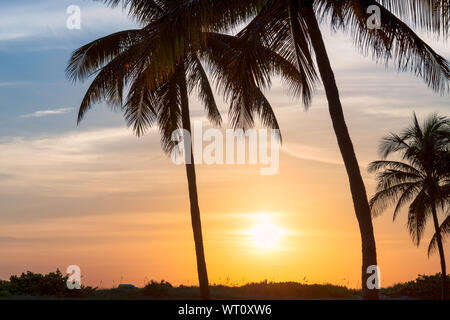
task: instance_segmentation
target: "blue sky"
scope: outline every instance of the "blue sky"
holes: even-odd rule
[[[102,279],[109,284],[127,272],[127,261],[139,260],[141,252],[127,251],[118,258],[112,249],[125,245],[143,248],[162,261],[158,264],[148,257],[139,263],[144,269],[134,270],[129,282],[138,281],[149,269],[158,277],[180,282],[196,281],[187,209],[186,185],[183,168],[175,167],[160,149],[158,135],[153,131],[139,140],[125,126],[121,115],[110,111],[104,104],[94,107],[80,126],[76,126],[77,108],[89,83],[72,85],[65,77],[64,70],[72,51],[94,39],[119,30],[136,27],[121,8],[110,9],[98,2],[74,0],[0,1],[0,204],[0,256],[11,256],[0,263],[0,280],[25,270],[48,271],[77,262],[90,272],[92,284],[99,279],[105,265],[115,270]],[[335,277],[348,277],[354,286],[359,278],[359,237],[340,156],[332,130],[323,89],[319,88],[309,111],[305,113],[299,101],[292,99],[279,81],[274,81],[274,87],[266,94],[277,114],[284,137],[279,176],[260,181],[259,168],[211,168],[199,165],[198,176],[202,211],[211,214],[204,217],[207,243],[228,243],[230,234],[217,226],[233,224],[240,226],[251,220],[252,213],[261,211],[280,212],[280,224],[285,224],[304,243],[313,242],[324,235],[334,240],[336,251],[349,250],[348,238],[354,240],[356,253],[329,275],[322,270],[306,266],[303,275],[312,280],[335,282]],[[450,97],[434,94],[421,80],[408,73],[399,74],[360,55],[345,35],[331,33],[324,24],[324,36],[340,90],[347,120],[369,193],[373,191],[375,180],[364,170],[367,163],[377,158],[377,142],[388,131],[401,129],[410,119],[414,110],[422,117],[433,111],[449,115]],[[409,270],[401,275],[386,270],[387,281],[409,280],[419,273],[439,271],[437,258],[426,260],[425,247],[414,248],[404,227],[405,219],[394,225],[389,212],[374,223],[379,247],[394,243],[397,249],[388,248],[380,254],[382,263]],[[82,30],[67,30],[68,5],[79,5],[82,11]],[[215,207],[210,200],[230,192],[234,190],[236,197],[245,193],[248,201],[241,205],[231,196]],[[315,198],[324,192],[342,214],[337,222],[331,219],[327,202]],[[441,54],[450,59],[450,45],[423,36]],[[186,254],[170,260],[163,253],[173,250],[178,240]],[[261,268],[258,281],[285,260],[265,261],[268,270]],[[233,261],[233,247],[223,247],[224,254],[230,253],[229,262],[237,263],[253,256],[247,253]],[[193,95],[190,100],[194,117],[200,117],[203,108]],[[297,265],[286,263],[287,280],[296,280]],[[164,267],[186,262],[190,266],[182,274]],[[300,260],[307,248],[292,246]],[[314,252],[308,257],[313,261],[327,261],[323,256],[315,257]],[[245,211],[241,221],[229,213]],[[221,110],[226,111],[226,104],[217,96]],[[220,276],[212,267],[211,278],[217,280]],[[222,276],[234,276],[234,269],[229,269]],[[211,264],[223,265],[218,256]],[[166,230],[166,236],[160,236],[157,230]],[[305,216],[299,216],[296,210],[303,210]],[[409,252],[403,259],[398,252]],[[69,254],[66,246],[73,246]],[[143,216],[147,224],[140,223]],[[298,203],[295,209],[289,204]]]
[[[21,1],[7,2],[3,1],[0,5],[0,94],[2,98],[0,112],[0,136],[24,135],[28,136],[46,132],[50,133],[75,128],[74,116],[75,110],[86,87],[85,85],[74,86],[66,80],[64,72],[65,67],[72,51],[84,44],[97,38],[122,29],[136,27],[120,8],[113,10],[93,1],[60,1]],[[80,6],[82,13],[82,30],[70,30],[66,28],[66,21],[69,16],[66,12],[68,6],[74,4]],[[62,110],[56,121],[51,116],[31,117],[23,116],[41,110],[56,110]],[[105,115],[113,122],[114,116],[105,112]]]

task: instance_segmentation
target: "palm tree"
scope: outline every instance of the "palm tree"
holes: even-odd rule
[[[428,253],[430,255],[437,245],[440,257],[442,281],[442,299],[447,299],[446,265],[442,241],[444,235],[449,235],[450,228],[450,212],[447,212],[447,218],[440,226],[437,213],[439,208],[445,213],[450,203],[450,172],[449,168],[450,158],[450,118],[435,115],[429,116],[421,126],[414,113],[413,124],[400,134],[392,133],[383,139],[380,146],[380,153],[383,159],[394,153],[400,153],[402,161],[396,161],[384,160],[372,162],[369,166],[369,172],[378,172],[378,179],[377,192],[370,201],[371,210],[374,216],[381,214],[388,206],[395,205],[393,219],[395,220],[401,208],[409,203],[408,218],[407,225],[413,241],[418,247],[422,238],[428,218],[432,217],[435,233],[429,245]]]
[[[128,30],[115,33],[88,43],[74,52],[66,70],[67,76],[74,81],[84,81],[95,73],[95,78],[85,94],[79,110],[78,123],[82,120],[85,114],[96,102],[105,101],[113,108],[122,110],[128,125],[132,127],[137,136],[143,135],[147,129],[156,123],[159,127],[163,150],[168,154],[172,153],[177,142],[172,140],[173,132],[179,129],[183,129],[184,150],[192,150],[190,143],[191,128],[188,93],[197,89],[199,99],[203,102],[208,119],[215,125],[220,125],[222,120],[205,70],[201,61],[208,63],[216,80],[228,82],[231,101],[240,101],[239,105],[233,102],[230,111],[231,120],[237,125],[252,125],[255,113],[265,125],[274,129],[280,129],[272,108],[255,81],[249,81],[244,84],[233,82],[226,66],[227,55],[237,41],[235,37],[211,32],[205,32],[189,38],[190,43],[182,56],[178,55],[180,44],[173,35],[174,31],[161,22],[161,18],[177,8],[178,2],[174,0],[164,1],[140,1],[136,7],[146,9],[146,16],[138,22],[146,26],[141,29]],[[191,219],[194,238],[201,299],[210,299],[204,249],[196,180],[195,163],[193,155],[186,152],[185,163],[189,194]],[[268,72],[282,72],[287,81],[301,85],[299,72],[289,61],[265,48],[260,48]],[[198,44],[199,39],[203,40],[208,46]],[[124,101],[124,90],[128,90]],[[137,8],[132,5],[131,12]]]
[[[448,36],[450,13],[450,0],[249,0],[191,0],[178,2],[178,6],[160,18],[160,23],[166,25],[167,30],[176,30],[174,36],[178,45],[175,55],[182,56],[194,37],[202,46],[206,42],[200,35],[205,31],[223,31],[240,25],[248,19],[254,17],[252,21],[239,34],[241,50],[234,56],[238,61],[243,59],[252,66],[246,72],[240,74],[245,80],[239,78],[239,73],[230,72],[235,75],[228,78],[231,83],[255,82],[260,85],[270,85],[270,73],[260,69],[261,60],[255,47],[267,47],[295,65],[300,72],[302,84],[294,83],[293,93],[302,94],[304,105],[308,106],[317,82],[317,74],[312,58],[314,53],[319,71],[329,104],[329,111],[337,140],[347,173],[355,211],[359,225],[362,243],[362,284],[363,294],[366,299],[378,299],[378,290],[367,289],[366,284],[368,279],[367,268],[372,265],[377,265],[376,247],[371,215],[365,188],[352,142],[347,127],[337,85],[319,26],[318,20],[329,20],[333,28],[349,31],[354,38],[356,46],[364,53],[371,51],[377,61],[395,61],[399,71],[410,71],[422,78],[433,90],[443,93],[449,89],[450,67],[447,61],[416,35],[412,29],[399,18],[406,18],[418,28],[444,36]],[[163,1],[157,0],[103,0],[111,5],[129,5],[133,16],[140,21],[144,21],[151,16],[155,5]],[[369,8],[374,5],[380,7],[381,17],[381,24],[379,29],[368,29],[367,22],[372,13],[367,13]],[[235,87],[226,85],[222,88],[226,92]],[[228,63],[234,67],[240,62]]]
[[[166,153],[171,153],[175,145],[172,139],[172,133],[181,127],[191,133],[188,98],[188,80],[191,87],[197,86],[209,119],[215,124],[221,124],[221,117],[216,105],[206,74],[198,58],[194,55],[175,63],[171,74],[159,68],[151,59],[159,54],[156,44],[159,37],[158,32],[149,28],[119,32],[94,41],[80,48],[73,53],[67,68],[67,75],[75,81],[87,79],[94,72],[96,76],[86,93],[79,109],[78,122],[82,120],[86,112],[93,104],[104,100],[111,106],[122,109],[128,125],[133,127],[135,133],[140,136],[157,121],[160,130],[162,147]],[[187,159],[185,163],[188,185],[190,204],[191,220],[194,237],[200,293],[202,299],[209,299],[208,278],[205,259],[196,181],[196,176],[193,155],[191,159]],[[123,91],[129,86],[126,100],[123,104]],[[183,137],[185,144],[189,141],[188,137]],[[191,150],[187,144],[184,150]]]

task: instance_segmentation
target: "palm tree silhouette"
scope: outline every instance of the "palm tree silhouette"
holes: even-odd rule
[[[206,73],[196,55],[187,56],[183,61],[174,61],[172,68],[172,74],[159,68],[151,59],[159,54],[157,43],[159,36],[157,31],[147,27],[142,29],[122,31],[94,41],[80,48],[73,53],[67,68],[67,75],[75,81],[87,79],[94,72],[96,76],[86,93],[81,103],[78,116],[78,123],[82,120],[86,112],[93,104],[104,100],[111,106],[122,109],[128,125],[132,127],[137,136],[141,136],[148,128],[157,123],[161,134],[161,143],[165,153],[171,153],[176,142],[172,140],[172,133],[181,128],[191,133],[188,96],[188,85],[198,88],[200,98],[205,106],[208,117],[214,124],[219,125],[221,121],[221,117],[216,105]],[[192,227],[193,229],[201,298],[209,299],[208,278],[205,259],[196,181],[196,176],[193,155],[185,163],[188,184]],[[123,91],[129,86],[126,100],[123,104]],[[184,143],[190,143],[189,137],[183,137]],[[192,150],[189,146],[185,144],[185,150]]]
[[[178,1],[140,1],[130,8],[132,14],[136,8],[145,9],[146,14],[139,22],[146,26],[141,29],[128,30],[115,33],[88,43],[74,52],[66,69],[67,76],[74,82],[87,80],[92,74],[96,75],[81,103],[78,116],[78,124],[95,102],[106,101],[112,108],[122,110],[128,125],[132,127],[137,136],[143,135],[147,129],[156,123],[160,128],[162,149],[170,155],[178,142],[171,140],[175,130],[182,129],[190,138],[191,130],[188,94],[191,90],[197,89],[199,99],[203,102],[208,119],[215,125],[220,125],[222,120],[216,104],[211,86],[201,60],[208,63],[216,80],[226,82],[229,86],[227,94],[231,93],[230,99],[234,102],[230,108],[231,121],[237,126],[253,125],[255,113],[265,125],[274,129],[280,129],[270,104],[261,91],[258,83],[250,79],[245,83],[238,83],[234,81],[229,70],[244,71],[226,67],[227,57],[230,50],[238,51],[235,37],[212,32],[205,32],[190,38],[190,43],[183,52],[183,56],[178,55],[180,44],[174,36],[175,31],[160,22],[163,16],[177,9]],[[195,163],[193,155],[186,152],[185,162],[189,193],[191,218],[194,237],[201,299],[210,298],[204,250],[196,180]],[[259,47],[268,73],[272,70],[283,70],[284,78],[291,83],[297,82],[300,87],[300,73],[289,61],[265,48]],[[192,145],[188,137],[184,136],[185,150],[192,150]],[[129,89],[124,102],[124,90]],[[203,45],[199,45],[198,39],[202,39]]]
[[[431,217],[433,221],[435,233],[429,245],[428,252],[429,256],[437,247],[439,251],[442,275],[442,300],[447,298],[446,266],[442,240],[442,236],[449,235],[450,227],[450,212],[444,210],[449,209],[450,199],[450,118],[431,115],[421,126],[414,113],[413,124],[398,135],[393,133],[383,139],[380,146],[380,153],[383,159],[394,153],[400,153],[402,162],[385,160],[372,162],[369,166],[369,172],[378,172],[377,176],[378,182],[376,193],[370,201],[370,205],[374,216],[381,214],[388,206],[395,205],[393,219],[395,220],[401,208],[409,203],[408,218],[407,225],[413,241],[418,247],[422,238],[427,219]],[[448,216],[440,227],[437,212],[439,208]]]

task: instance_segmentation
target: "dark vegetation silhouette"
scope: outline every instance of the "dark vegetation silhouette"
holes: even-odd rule
[[[93,296],[96,289],[88,286],[81,285],[81,288],[76,290],[69,290],[67,287],[68,276],[64,276],[57,268],[56,272],[51,272],[47,274],[41,274],[28,271],[18,276],[12,275],[8,281],[0,281],[0,297],[21,296],[26,296],[45,297],[52,296],[58,298],[85,298]]]
[[[425,275],[420,274],[416,280],[403,283],[398,283],[394,285],[387,288],[383,288],[381,291],[382,295],[389,297],[408,297],[416,299],[431,300],[438,300],[442,299],[442,276],[441,272],[431,276]],[[447,275],[447,282],[450,281],[450,276]]]
[[[369,166],[369,172],[377,172],[377,192],[369,202],[374,216],[381,214],[388,206],[395,205],[393,220],[395,220],[398,214],[403,207],[409,204],[408,211],[407,226],[413,242],[418,246],[423,237],[427,221],[431,218],[435,232],[428,247],[428,256],[437,249],[439,254],[441,267],[441,299],[447,299],[448,283],[446,273],[446,264],[443,246],[443,238],[450,236],[450,119],[445,117],[434,114],[429,116],[421,125],[414,113],[412,124],[399,134],[392,133],[382,139],[380,146],[380,155],[384,160],[371,162]],[[398,154],[402,161],[385,160],[389,156],[393,154]],[[439,211],[444,217],[444,221],[440,225],[438,215]]]
[[[168,281],[150,281],[142,288],[131,286],[121,286],[109,289],[100,289],[82,285],[80,290],[68,290],[66,284],[68,277],[63,275],[58,271],[45,274],[39,274],[28,271],[19,276],[11,276],[9,281],[0,281],[0,299],[100,299],[104,300],[129,299],[198,299],[200,296],[199,287],[186,285],[172,286]],[[210,284],[211,298],[216,299],[246,300],[253,299],[360,299],[362,294],[361,290],[351,289],[342,285],[322,284],[313,284],[293,282],[271,282],[265,281],[249,283],[242,285],[234,284],[220,285]],[[380,289],[383,299],[407,299],[411,298],[418,299],[435,300],[440,299],[441,274],[434,275],[419,275],[416,280],[403,283],[399,283],[389,287]]]
[[[442,275],[443,274],[439,273],[434,275],[419,275],[416,280],[403,283],[396,284],[387,288],[381,290],[382,295],[389,297],[408,297],[416,299],[431,300],[438,300],[442,299],[441,291],[442,285]],[[447,282],[450,281],[450,276],[447,275]]]

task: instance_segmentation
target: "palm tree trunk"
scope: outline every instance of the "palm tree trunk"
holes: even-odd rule
[[[435,204],[433,202],[432,207],[432,211],[433,219],[435,230],[438,249],[440,257],[441,271],[441,299],[443,300],[447,299],[447,295],[446,266],[445,258],[441,235],[439,222],[438,220],[436,208]]]
[[[370,274],[367,273],[367,268],[372,265],[377,265],[376,247],[371,214],[368,202],[366,191],[352,143],[345,121],[336,81],[333,73],[319,26],[312,6],[312,2],[308,2],[306,9],[306,21],[317,63],[328,101],[330,114],[340,150],[345,166],[348,175],[353,202],[356,215],[359,225],[362,243],[362,283],[363,297],[366,299],[378,299],[378,290],[367,288],[367,281]]]
[[[191,151],[190,158],[186,158],[186,171],[188,182],[189,194],[190,202],[191,220],[194,238],[197,263],[197,267],[201,299],[206,300],[210,299],[207,270],[204,252],[202,232],[200,213],[197,190],[195,167],[193,153]],[[182,122],[183,129],[189,132],[191,137],[191,131],[188,96],[186,82],[184,66],[181,66],[180,79],[181,108]],[[187,140],[185,136],[183,142],[191,144],[190,148],[183,148],[186,150],[192,150],[192,143],[190,137]],[[186,151],[186,157],[190,157],[189,156]]]

